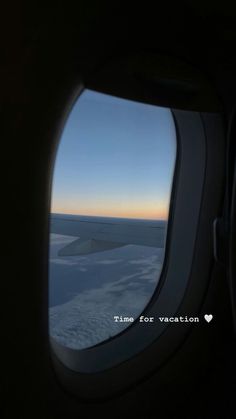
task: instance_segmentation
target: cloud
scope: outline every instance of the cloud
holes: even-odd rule
[[[77,263],[79,262],[68,259],[56,258],[50,258],[50,263],[53,264],[65,265],[72,266],[76,266],[79,264]]]
[[[55,245],[53,244],[60,245],[65,245],[75,240],[75,237],[69,236],[65,236],[51,233],[50,236],[50,245]]]
[[[149,257],[145,257],[141,259],[134,260],[130,260],[128,263],[132,265],[152,265],[153,263],[156,264],[157,259],[157,255],[153,255]]]
[[[119,315],[137,318],[141,314],[153,295],[161,273],[163,249],[159,249],[136,246],[127,246],[126,249],[120,248],[98,254],[93,254],[83,257],[60,258],[56,257],[51,258],[51,270],[58,265],[72,266],[72,270],[63,272],[66,283],[62,280],[65,285],[70,283],[69,279],[73,269],[74,275],[78,270],[78,277],[73,288],[62,288],[70,296],[70,300],[49,309],[50,329],[50,335],[63,345],[75,349],[83,349],[92,346],[110,338],[130,326],[130,323],[114,323],[114,316]],[[58,244],[55,240],[54,247]],[[79,285],[79,291],[75,291]],[[55,270],[54,279],[57,274]],[[83,282],[83,288],[80,287]],[[82,272],[80,277],[79,272]]]
[[[134,299],[134,295],[133,291],[126,290],[122,289],[121,298],[117,299],[116,294],[112,295],[112,291],[116,292],[116,289],[112,287],[106,287],[106,291],[97,289],[83,292],[81,295],[76,297],[71,301],[58,307],[50,308],[50,334],[63,345],[76,349],[81,349],[92,346],[109,338],[120,332],[129,326],[127,323],[116,323],[113,316],[117,315],[121,315],[137,317],[141,312],[141,308],[146,302],[146,295],[143,293],[139,293],[138,298]]]
[[[124,260],[122,259],[103,259],[105,260],[98,261],[95,263],[102,265],[108,265],[120,263]]]
[[[82,349],[90,347],[111,337],[119,333],[131,325],[127,323],[118,323],[114,322],[114,316],[119,315],[137,318],[142,312],[149,301],[155,288],[158,278],[156,277],[151,293],[144,284],[140,284],[137,279],[139,278],[137,274],[125,276],[115,283],[106,284],[100,288],[96,288],[89,290],[85,290],[68,302],[59,306],[56,306],[50,309],[50,334],[63,345],[75,349]]]

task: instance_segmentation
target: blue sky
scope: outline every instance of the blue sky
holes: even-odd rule
[[[173,118],[169,109],[135,102],[87,90],[84,90],[74,105],[65,125],[60,142],[55,163],[53,182],[51,211],[61,213],[134,218],[157,219],[165,219],[168,215],[168,211],[176,153],[176,136]]]

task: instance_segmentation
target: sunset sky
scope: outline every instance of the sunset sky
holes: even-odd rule
[[[103,94],[85,90],[76,102],[66,123],[59,146],[54,171],[51,208],[51,212],[73,214],[133,218],[156,219],[167,219],[169,204],[176,153],[176,136],[174,123],[170,110],[154,106],[113,97]]]

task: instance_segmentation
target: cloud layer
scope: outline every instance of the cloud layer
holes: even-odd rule
[[[113,320],[115,315],[138,317],[142,312],[150,300],[158,283],[163,262],[163,249],[160,249],[130,245],[120,248],[89,255],[85,257],[57,257],[58,250],[74,239],[53,235],[50,252],[50,306],[49,310],[50,330],[50,335],[66,347],[77,349],[82,349],[90,347],[119,333],[130,325],[129,323],[117,323]]]

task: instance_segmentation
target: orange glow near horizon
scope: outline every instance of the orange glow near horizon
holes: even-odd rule
[[[176,158],[176,133],[174,121],[170,109],[132,101],[88,90],[85,90],[73,107],[64,128],[55,163],[52,189],[51,212],[65,214],[150,220],[167,220],[169,213],[170,198]]]
[[[120,207],[114,208],[107,208],[97,207],[91,208],[81,207],[79,208],[69,204],[63,206],[59,205],[52,205],[51,212],[56,213],[76,215],[95,216],[107,217],[128,218],[148,219],[153,220],[157,219],[162,220],[167,220],[168,216],[168,209],[166,204],[161,204],[155,207],[146,205],[140,206],[135,208],[124,205],[120,205]]]

